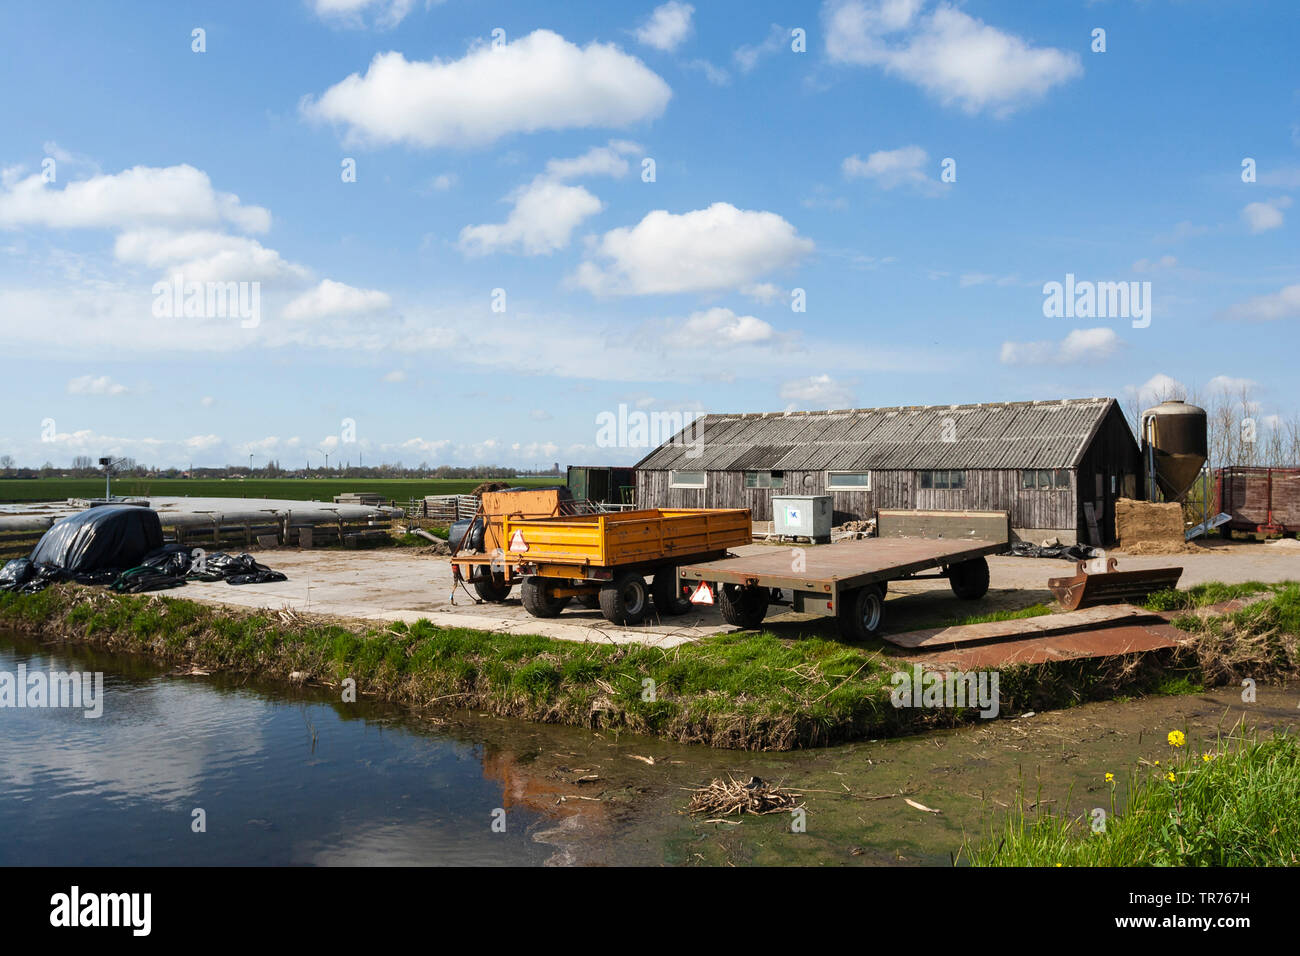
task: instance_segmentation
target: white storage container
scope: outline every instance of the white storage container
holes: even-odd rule
[[[773,533],[778,536],[808,538],[815,540],[830,540],[833,520],[832,498],[828,495],[815,495],[805,496],[781,495],[772,497],[773,515]]]

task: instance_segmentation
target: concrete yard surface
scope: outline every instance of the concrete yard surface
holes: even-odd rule
[[[440,626],[473,628],[493,632],[535,634],[564,640],[633,643],[671,647],[730,630],[714,607],[695,607],[683,616],[653,620],[639,627],[621,627],[608,623],[599,612],[573,603],[555,619],[535,619],[522,608],[517,587],[505,604],[477,603],[473,590],[457,589],[453,604],[451,569],[446,557],[423,555],[408,549],[362,551],[276,549],[256,552],[259,561],[289,576],[286,582],[237,586],[219,582],[192,582],[175,594],[204,602],[251,608],[291,608],[302,612],[379,621],[413,621],[423,617]],[[958,601],[943,579],[890,582],[884,630],[887,634],[912,631],[991,611],[1052,602],[1046,579],[1073,571],[1072,562],[999,556],[989,559],[991,582],[989,595],[978,601]],[[1300,552],[1257,543],[1237,542],[1202,548],[1201,553],[1166,556],[1128,556],[1114,551],[1123,570],[1171,566],[1184,567],[1180,588],[1210,581],[1230,583],[1300,579]],[[834,622],[796,614],[775,606],[764,624],[780,635],[813,630],[833,636]],[[737,553],[771,552],[776,545],[750,545]]]

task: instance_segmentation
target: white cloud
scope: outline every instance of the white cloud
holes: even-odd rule
[[[390,296],[382,291],[355,288],[346,284],[326,279],[313,289],[292,300],[283,310],[284,318],[299,320],[342,315],[355,315],[383,311],[391,306]]]
[[[865,161],[855,154],[843,160],[842,169],[845,178],[872,179],[883,189],[893,189],[903,184],[929,195],[936,195],[944,191],[944,186],[938,180],[928,177],[923,169],[928,161],[928,154],[922,147],[911,145],[894,150],[884,150],[871,153]]]
[[[305,98],[300,109],[308,118],[345,125],[348,141],[381,145],[401,143],[428,148],[483,146],[511,133],[596,127],[620,127],[661,116],[672,94],[667,84],[639,60],[611,44],[592,43],[580,48],[552,31],[538,30],[499,48],[480,43],[459,60],[408,61],[399,51],[376,54],[364,76],[354,73],[315,98]]]
[[[1157,242],[1176,242],[1205,235],[1211,231],[1209,226],[1193,223],[1189,221],[1180,221],[1169,232],[1156,236]]]
[[[316,15],[327,21],[350,27],[362,27],[367,23],[367,14],[372,18],[375,26],[384,29],[394,27],[406,17],[414,5],[414,0],[310,0],[312,8]]]
[[[618,140],[605,147],[594,147],[581,156],[565,159],[552,159],[547,163],[546,176],[558,180],[565,180],[594,175],[606,175],[616,178],[620,178],[626,175],[629,169],[628,161],[623,156],[641,151],[641,147],[635,143],[623,140]]]
[[[914,84],[945,105],[955,105],[971,115],[988,109],[1001,116],[1045,95],[1050,88],[1083,74],[1078,54],[1050,47],[1034,47],[1018,36],[997,29],[945,2],[924,13],[925,0],[827,0],[823,7],[828,55],[833,62],[881,68],[890,74]]]
[[[758,44],[741,46],[733,52],[733,59],[738,69],[743,73],[748,73],[755,69],[762,58],[777,52],[785,46],[788,34],[784,27],[777,24],[772,24],[766,38]]]
[[[400,369],[391,371],[384,376],[383,380],[388,383],[401,383],[407,380],[407,375],[405,371]]]
[[[636,39],[643,44],[665,52],[672,52],[691,35],[694,6],[675,0],[670,1],[656,7],[648,19],[635,32]]]
[[[827,409],[852,407],[854,401],[853,392],[846,384],[836,381],[827,374],[822,374],[785,382],[780,388],[780,397],[793,405],[808,408]]]
[[[751,315],[738,315],[729,308],[717,307],[694,313],[687,318],[682,327],[684,347],[693,348],[704,342],[711,346],[747,345],[767,341],[773,337],[774,331],[770,324]]]
[[[460,233],[459,246],[466,255],[485,255],[493,252],[514,250],[530,256],[545,255],[568,246],[573,232],[583,221],[601,211],[604,203],[583,187],[567,185],[540,177],[513,194],[513,208],[504,223],[465,226]]]
[[[1281,210],[1289,207],[1292,201],[1288,195],[1262,202],[1253,202],[1245,206],[1242,211],[1242,217],[1247,223],[1251,232],[1256,234],[1282,226],[1284,222],[1284,216]]]
[[[1275,293],[1258,296],[1229,307],[1222,313],[1223,317],[1234,320],[1269,321],[1284,319],[1300,318],[1300,284],[1294,284],[1283,288]]]
[[[991,284],[1001,287],[1015,285],[1019,280],[1019,276],[1014,274],[1008,275],[1001,275],[971,272],[962,274],[959,278],[959,288],[968,288]]]
[[[1152,260],[1145,258],[1139,259],[1132,264],[1132,271],[1139,273],[1155,272],[1164,269],[1169,269],[1176,266],[1178,260],[1173,255],[1166,255],[1156,260]]]
[[[114,229],[160,226],[176,228],[229,224],[248,232],[265,232],[271,225],[270,213],[263,207],[244,205],[237,195],[215,191],[207,174],[187,164],[163,168],[136,166],[119,173],[70,182],[62,190],[47,184],[36,174],[20,180],[9,177],[0,189],[0,227],[39,226],[50,228],[97,228]]]
[[[549,160],[545,171],[529,184],[514,191],[508,198],[514,205],[505,223],[465,226],[457,244],[466,255],[483,255],[500,251],[517,251],[527,255],[547,255],[569,245],[574,230],[583,222],[603,209],[604,204],[585,188],[563,184],[565,180],[594,175],[605,175],[620,179],[628,173],[629,165],[623,155],[640,151],[639,144],[617,139],[604,147],[597,147],[578,157]]]
[[[731,80],[730,72],[700,57],[683,64],[685,68],[702,72],[708,82],[716,86],[726,86],[730,84]]]
[[[212,396],[203,396],[200,400],[200,404],[205,408],[215,406],[215,398]]]
[[[1135,398],[1139,406],[1143,409],[1156,405],[1168,399],[1186,399],[1189,390],[1183,383],[1163,373],[1156,373],[1141,386],[1126,386],[1124,391]]]
[[[1021,365],[1069,364],[1101,360],[1114,354],[1120,345],[1120,341],[1113,329],[1102,327],[1096,328],[1071,330],[1062,342],[1045,341],[1022,343],[1007,341],[1002,344],[1000,358],[1002,364]]]
[[[67,390],[69,394],[79,395],[116,396],[125,394],[129,391],[127,387],[113,381],[107,376],[84,375],[70,380],[67,384]]]
[[[188,450],[192,452],[205,452],[218,447],[223,444],[223,440],[220,436],[213,434],[192,436],[182,441],[183,446]]]
[[[698,389],[699,383],[725,376],[772,384],[816,373],[847,379],[862,375],[951,375],[961,367],[959,356],[933,344],[912,347],[891,344],[891,336],[861,341],[802,323],[790,332],[777,329],[769,339],[732,346],[744,351],[744,363],[733,368],[718,361],[718,347],[682,348],[681,328],[695,307],[669,319],[611,323],[603,310],[535,311],[512,300],[510,322],[497,322],[482,296],[431,302],[424,297],[394,301],[393,307],[365,316],[343,315],[299,322],[282,318],[285,304],[302,289],[263,287],[261,325],[247,329],[229,318],[161,320],[153,315],[150,283],[131,278],[109,281],[90,275],[28,288],[0,282],[0,316],[16,317],[6,327],[8,348],[30,359],[83,363],[90,370],[108,353],[123,361],[200,356],[206,361],[242,355],[255,362],[274,354],[302,356],[304,361],[369,363],[375,383],[393,367],[393,342],[415,363],[444,363],[448,356],[485,376],[505,374],[517,381],[540,375],[552,381],[637,383],[674,382]],[[738,322],[730,336],[745,339],[758,331],[752,323]],[[35,438],[29,456],[43,455]],[[897,328],[892,341],[906,340]],[[748,312],[733,305],[738,316]]]
[[[1208,391],[1212,394],[1226,393],[1236,395],[1246,390],[1257,388],[1260,383],[1248,378],[1219,375],[1210,379],[1207,385]]]
[[[255,239],[207,231],[172,232],[164,230],[140,230],[121,233],[114,242],[114,255],[119,262],[137,264],[181,274],[186,281],[246,281],[305,280],[310,273],[306,268],[287,261],[276,250],[264,247]]]
[[[812,241],[798,235],[796,228],[774,212],[742,210],[720,201],[706,208],[678,215],[662,210],[651,211],[635,226],[618,228],[605,233],[594,245],[594,258],[606,260],[604,267],[593,260],[583,261],[572,278],[573,284],[599,295],[638,295],[739,289],[753,285],[768,272],[792,266],[815,247]]]
[[[1266,186],[1289,189],[1295,189],[1300,188],[1300,166],[1282,166],[1269,169],[1258,174],[1258,184]]]
[[[453,173],[444,173],[436,176],[429,182],[433,190],[440,191],[446,191],[455,186],[459,178]]]
[[[769,305],[783,297],[786,292],[774,283],[766,282],[750,284],[740,289],[742,293],[758,302]]]

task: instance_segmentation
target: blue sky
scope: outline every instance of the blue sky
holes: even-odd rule
[[[29,465],[112,453],[162,465],[323,461],[538,465],[636,461],[646,449],[598,446],[596,416],[603,411],[726,412],[1111,396],[1139,402],[1182,385],[1201,398],[1247,383],[1265,418],[1300,413],[1295,361],[1300,305],[1300,65],[1300,20],[1292,3],[1191,0],[1026,3],[922,0],[631,4],[294,0],[282,3],[9,4],[0,13],[0,319],[5,333],[0,450]],[[1071,318],[1044,315],[1045,283],[1151,283],[1149,325],[1112,311]],[[256,286],[257,315],[159,315],[159,282]]]

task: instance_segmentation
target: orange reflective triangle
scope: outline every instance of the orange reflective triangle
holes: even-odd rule
[[[711,605],[714,604],[714,596],[708,582],[702,582],[690,598],[690,603]]]

